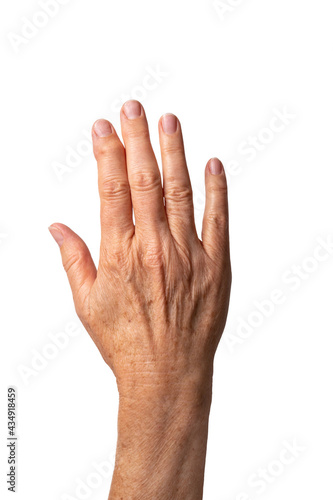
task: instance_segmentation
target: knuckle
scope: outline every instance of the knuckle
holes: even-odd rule
[[[162,269],[164,265],[164,256],[163,252],[162,245],[158,243],[154,243],[156,244],[150,244],[145,248],[142,259],[145,267],[153,269]]]
[[[226,183],[215,182],[213,183],[209,183],[208,187],[207,185],[207,190],[208,194],[209,194],[216,195],[214,194],[225,196],[229,193],[228,192]]]
[[[161,183],[159,175],[152,171],[142,171],[134,174],[132,178],[131,188],[137,191],[147,192],[151,191],[155,189],[161,189]]]
[[[106,276],[119,277],[120,274],[125,281],[129,280],[132,274],[133,270],[133,263],[128,250],[127,246],[117,246],[116,248],[110,249],[102,245],[101,249],[99,267],[102,270]]]
[[[122,152],[123,146],[118,142],[120,141],[109,140],[101,143],[95,144],[94,147],[95,156],[98,158],[109,158],[119,154]]]
[[[188,203],[193,203],[193,197],[192,188],[189,186],[180,186],[172,185],[166,190],[165,195],[166,199],[169,201]]]
[[[123,198],[129,195],[129,186],[127,181],[108,177],[105,177],[100,183],[100,193],[102,198],[109,200]]]
[[[211,212],[206,215],[206,220],[208,223],[217,227],[227,227],[228,221],[228,220],[225,214],[218,212]]]
[[[150,137],[148,128],[147,127],[141,128],[143,127],[138,127],[137,124],[133,124],[133,126],[129,126],[127,130],[126,131],[126,135],[128,139],[138,142],[139,141],[150,141]]]
[[[177,159],[177,158],[184,163],[184,156],[183,147],[181,147],[178,142],[173,141],[169,142],[163,146],[163,150],[164,154],[172,156]]]
[[[128,267],[128,255],[124,250],[120,249],[112,252],[112,255],[110,259],[110,262],[112,266],[120,270],[124,269]]]
[[[75,272],[81,265],[84,261],[85,259],[85,255],[83,251],[77,251],[77,252],[71,255],[64,260],[63,265],[64,268],[67,274],[68,273]]]

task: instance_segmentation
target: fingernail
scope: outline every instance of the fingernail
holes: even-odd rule
[[[49,228],[48,228],[52,236],[59,246],[60,248],[64,241],[64,237],[62,232],[56,227],[51,225]]]
[[[177,123],[178,121],[175,115],[171,114],[164,114],[162,118],[162,125],[163,129],[166,134],[172,134],[176,132],[177,128]]]
[[[214,175],[218,175],[222,173],[223,166],[222,165],[221,161],[217,158],[212,158],[209,163],[209,167],[210,173]]]
[[[106,137],[112,134],[113,130],[111,125],[109,121],[102,119],[100,119],[95,122],[94,126],[94,130],[97,136],[102,137]]]
[[[141,104],[137,101],[133,100],[130,100],[125,103],[123,107],[124,112],[128,119],[134,119],[140,117],[142,112],[142,108]]]

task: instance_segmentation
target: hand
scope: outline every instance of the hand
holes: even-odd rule
[[[139,393],[141,398],[172,399],[181,392],[183,402],[190,399],[201,405],[205,388],[210,387],[214,355],[225,325],[229,301],[231,274],[229,251],[227,193],[226,177],[221,162],[215,158],[208,162],[205,173],[206,193],[206,205],[203,222],[202,241],[198,238],[195,227],[191,185],[186,163],[180,123],[174,115],[166,115],[158,122],[163,171],[163,189],[157,162],[150,142],[147,121],[143,107],[136,101],[129,101],[123,107],[120,114],[124,147],[110,123],[104,120],[97,120],[92,131],[94,151],[98,166],[98,179],[101,204],[101,237],[100,258],[97,272],[85,243],[67,227],[61,224],[52,224],[50,231],[60,245],[63,263],[72,289],[76,310],[78,315],[116,377],[120,398],[137,400]]]
[[[211,363],[225,324],[228,306],[231,277],[229,254],[226,178],[221,163],[216,158],[210,161],[206,169],[207,202],[203,223],[202,243],[196,235],[191,185],[186,164],[180,124],[175,116],[167,115],[159,122],[159,130],[163,168],[163,189],[157,163],[150,142],[147,121],[142,107],[137,101],[130,101],[121,110],[121,124],[125,148],[110,123],[101,119],[95,123],[92,134],[95,154],[98,165],[102,233],[99,265],[97,273],[86,244],[65,225],[57,224],[51,226],[52,235],[59,234],[63,262],[73,293],[77,313],[120,384],[135,380],[138,385],[153,377],[155,381],[165,377],[177,379],[189,375],[198,368],[208,367]],[[132,216],[132,208],[135,216],[135,227]]]

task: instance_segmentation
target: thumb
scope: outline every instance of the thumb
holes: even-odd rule
[[[60,248],[63,266],[67,274],[70,286],[72,291],[75,307],[79,317],[83,317],[86,310],[86,303],[92,286],[96,278],[96,269],[90,253],[86,245],[82,239],[68,227],[62,224],[57,223],[51,225],[49,228],[50,233],[58,244]]]

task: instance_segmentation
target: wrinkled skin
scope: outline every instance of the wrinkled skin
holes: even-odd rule
[[[173,373],[182,376],[198,365],[205,366],[211,364],[226,321],[229,299],[231,277],[228,236],[227,189],[224,172],[213,176],[206,167],[207,204],[203,225],[203,243],[199,240],[195,229],[191,186],[187,170],[179,121],[175,133],[165,135],[161,121],[159,125],[163,163],[165,206],[159,170],[149,141],[148,128],[144,112],[141,107],[141,117],[130,120],[121,111],[122,129],[126,151],[112,127],[112,135],[104,137],[97,136],[96,128],[102,121],[97,122],[93,130],[94,150],[99,169],[99,188],[101,200],[101,220],[102,236],[99,266],[97,272],[84,242],[65,226],[58,224],[51,226],[61,232],[65,240],[61,245],[64,266],[69,276],[78,315],[98,347],[104,359],[114,372],[118,383],[130,377],[144,378],[144,374]],[[132,221],[132,203],[134,207],[136,226]]]
[[[81,320],[116,377],[120,399],[116,469],[109,498],[129,498],[194,499],[201,498],[214,355],[226,322],[231,282],[228,227],[227,184],[222,164],[216,157],[208,162],[205,170],[206,204],[203,222],[202,241],[198,238],[195,227],[191,185],[186,163],[180,123],[174,115],[164,115],[159,123],[159,128],[163,173],[163,188],[160,173],[150,142],[145,112],[137,101],[130,101],[123,106],[120,115],[124,146],[109,122],[100,119],[95,123],[92,132],[94,151],[98,166],[98,180],[101,203],[101,237],[100,258],[97,271],[85,243],[64,224],[53,224],[49,230],[60,246],[63,263],[72,289],[76,310]],[[146,479],[152,475],[154,469],[154,482],[148,485]],[[165,449],[163,457],[156,450]],[[168,439],[163,437],[168,429]],[[178,449],[175,443],[183,443]]]
[[[230,279],[227,248],[218,267],[206,254],[199,240],[193,243],[192,248],[183,248],[169,235],[162,236],[153,245],[150,241],[140,242],[135,236],[111,255],[107,250],[102,248],[98,274],[89,296],[87,308],[82,316],[83,320],[105,359],[114,372],[119,382],[124,378],[135,376],[139,379],[147,372],[167,374],[176,370],[176,374],[182,376],[191,371],[191,367],[211,363],[226,320]]]

